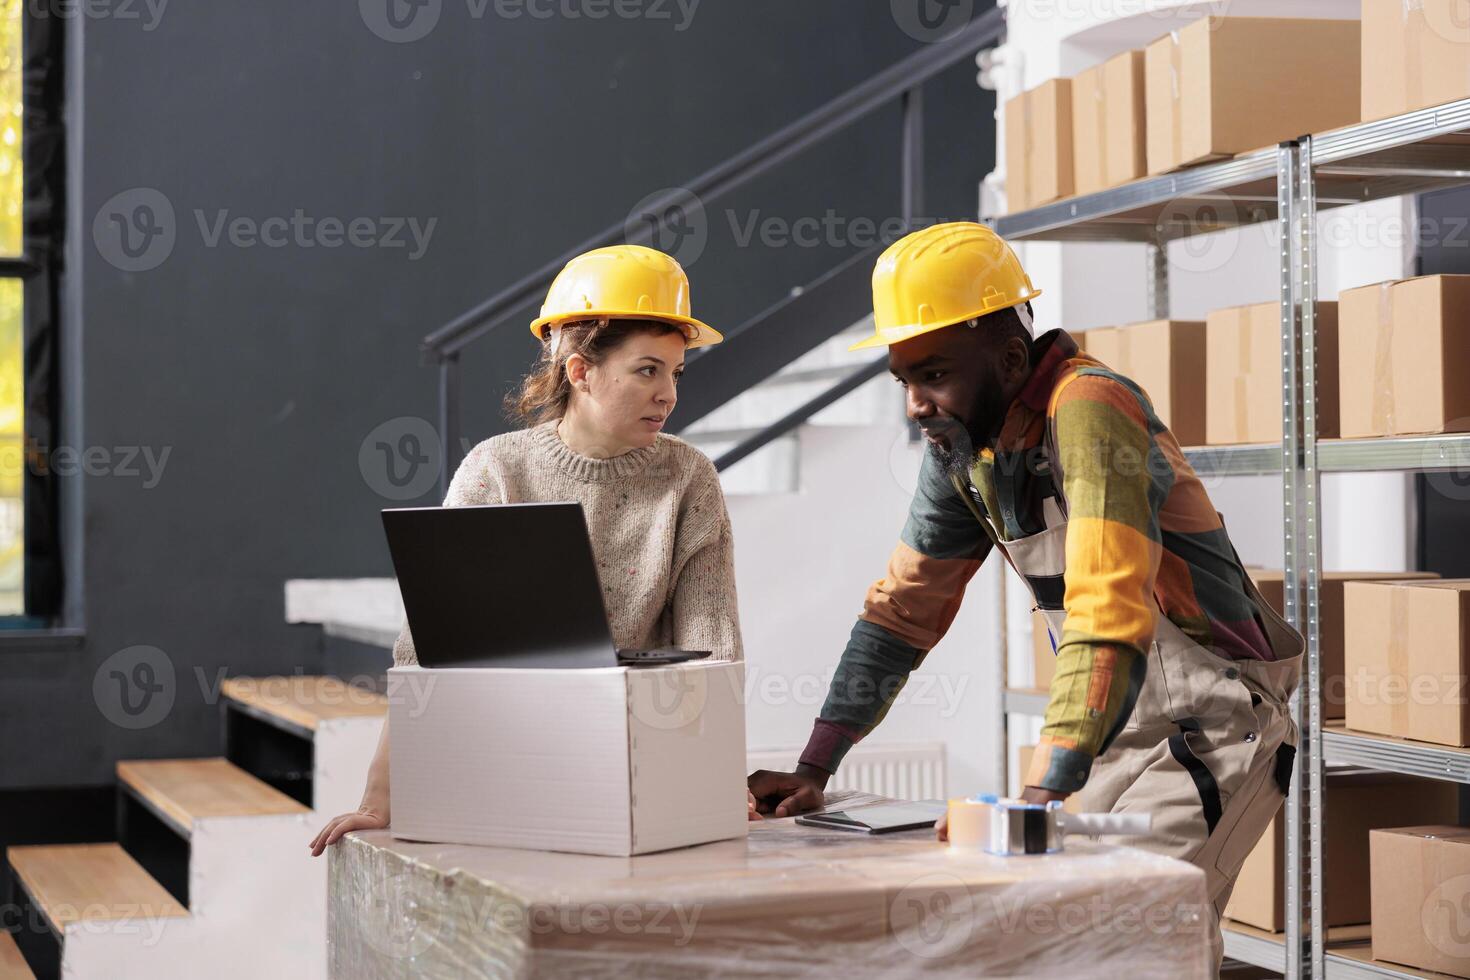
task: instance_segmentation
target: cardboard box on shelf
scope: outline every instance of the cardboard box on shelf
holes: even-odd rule
[[[1014,213],[1072,196],[1074,192],[1073,164],[1071,80],[1053,79],[1006,102],[1004,108],[1006,143],[1006,190],[1008,209]]]
[[[1323,863],[1325,871],[1326,925],[1332,927],[1377,921],[1370,907],[1369,833],[1376,828],[1400,826],[1405,822],[1452,822],[1458,818],[1458,789],[1454,783],[1389,774],[1365,773],[1329,777],[1327,781],[1325,822],[1331,829],[1325,840]],[[1227,918],[1270,931],[1282,931],[1285,926],[1283,883],[1285,879],[1284,812],[1278,812],[1242,867],[1224,914]]]
[[[1319,610],[1321,673],[1323,688],[1320,701],[1323,719],[1342,720],[1345,714],[1344,645],[1345,641],[1344,606],[1344,585],[1351,581],[1396,580],[1433,580],[1439,577],[1432,572],[1324,572],[1319,579]],[[1284,615],[1284,572],[1249,567],[1247,571],[1272,608]]]
[[[1372,948],[1373,958],[1463,977],[1470,976],[1470,946],[1463,926],[1467,894],[1470,890],[1470,831],[1443,820],[1437,825],[1421,825],[1373,830],[1369,835],[1372,887]]]
[[[1470,97],[1470,22],[1465,15],[1464,0],[1419,0],[1396,2],[1385,0],[1364,0],[1361,13],[1363,36],[1374,41],[1361,47],[1361,119],[1369,121]]]
[[[1470,714],[1466,701],[1467,655],[1470,649],[1470,579],[1417,582],[1347,582],[1344,587],[1345,724],[1351,729],[1452,746],[1470,746]]]
[[[1359,119],[1360,30],[1358,21],[1231,17],[1205,17],[1148,45],[1145,58],[1147,172],[1156,174],[1354,123]],[[1320,84],[1302,84],[1302,79],[1331,80]]]
[[[1181,446],[1197,446],[1205,443],[1206,395],[1206,331],[1204,321],[1155,320],[1119,327],[1103,328],[1089,332],[1089,354],[1114,370],[1136,382],[1148,396],[1157,415],[1172,432]]]
[[[1280,442],[1282,435],[1280,305],[1274,302],[1216,310],[1206,317],[1206,442],[1210,445]],[[1338,303],[1321,301],[1317,305],[1317,437],[1334,439],[1339,433],[1338,386]]]
[[[1055,671],[1055,653],[1045,617],[1037,610],[1031,612],[1032,634],[1032,655],[1034,670],[1034,688],[1048,691]]]
[[[1339,294],[1339,384],[1342,394],[1341,433],[1344,438],[1470,431],[1470,306],[1470,275],[1436,275],[1381,283],[1344,291]]]
[[[411,840],[626,856],[745,836],[746,831],[743,663],[705,662],[664,667],[552,669],[394,667],[388,673],[393,836]],[[556,732],[547,733],[547,710],[554,704],[558,720]]]
[[[1079,195],[1093,193],[1143,177],[1146,173],[1145,120],[1143,50],[1123,53],[1073,77],[1071,87],[1075,193]]]

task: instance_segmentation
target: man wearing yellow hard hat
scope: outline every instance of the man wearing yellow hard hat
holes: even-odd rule
[[[953,621],[970,578],[994,550],[1026,581],[1047,621],[1057,659],[1040,745],[1024,778],[1024,799],[1043,803],[1077,794],[1082,811],[1146,813],[1153,817],[1154,836],[1127,842],[1191,861],[1205,870],[1215,911],[1214,940],[1218,959],[1218,921],[1241,863],[1283,801],[1298,736],[1287,703],[1299,680],[1302,640],[1256,591],[1200,481],[1140,387],[1080,352],[1072,338],[1058,329],[1032,337],[1030,300],[1039,296],[1010,247],[983,224],[937,225],[902,238],[879,258],[873,277],[875,334],[853,348],[887,346],[891,373],[907,392],[907,413],[929,439],[916,490],[886,575],[870,588],[805,751],[794,773],[756,772],[748,782],[762,812],[783,816],[815,807],[846,752],[880,722],[899,690]]]

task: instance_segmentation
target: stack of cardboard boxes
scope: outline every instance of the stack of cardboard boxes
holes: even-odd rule
[[[1423,582],[1350,582],[1345,585],[1345,723],[1352,730],[1458,747],[1470,746],[1470,711],[1465,694],[1470,632],[1470,580],[1438,580]]]
[[[1316,304],[1317,432],[1318,439],[1376,437],[1470,431],[1470,373],[1464,369],[1470,346],[1470,275],[1435,275],[1381,283],[1342,291],[1338,301],[1321,301]],[[1282,436],[1282,418],[1279,303],[1264,303],[1216,310],[1200,322],[1163,320],[1125,326],[1096,328],[1076,335],[1086,353],[1139,384],[1182,446],[1278,443]]]
[[[1470,23],[1463,0],[1363,0],[1361,12],[1362,35],[1374,41],[1362,46],[1361,79],[1361,120],[1371,121],[1470,97]]]
[[[1370,889],[1370,832],[1411,823],[1453,824],[1458,816],[1458,789],[1453,783],[1380,773],[1358,773],[1328,778],[1324,822],[1331,829],[1326,837],[1323,859],[1326,926],[1335,927],[1377,922]],[[1283,883],[1285,878],[1284,813],[1280,812],[1245,861],[1225,910],[1227,918],[1277,933],[1285,928]]]
[[[1143,177],[1266,147],[1279,141],[1359,121],[1359,22],[1209,16],[1160,38],[1145,49],[1125,52],[1070,79],[1053,79],[1008,101],[1004,106],[1007,152],[1007,197],[1011,211],[1022,211],[1078,194],[1094,193]],[[1303,77],[1331,78],[1335,84],[1318,86],[1299,85]]]
[[[1453,784],[1386,774],[1362,773],[1332,778],[1328,784],[1325,821],[1332,828],[1324,857],[1328,902],[1325,912],[1327,926],[1361,925],[1370,921],[1370,867],[1368,845],[1369,831],[1412,823],[1452,823],[1457,817],[1458,790]],[[1322,687],[1319,697],[1324,721],[1340,723],[1346,712],[1345,656],[1353,627],[1347,620],[1347,590],[1363,581],[1409,582],[1435,579],[1433,573],[1324,573],[1319,582],[1320,647]],[[1225,914],[1231,919],[1273,932],[1285,929],[1283,884],[1285,880],[1284,815],[1279,813],[1244,864]],[[1284,608],[1284,576],[1280,570],[1247,569],[1264,598],[1280,613]]]
[[[1005,104],[1009,208],[1019,211],[1329,130],[1470,98],[1470,23],[1463,0],[1363,0],[1360,21],[1207,17],[1068,79],[1056,79]],[[1470,829],[1462,828],[1455,783],[1357,771],[1330,777],[1325,801],[1327,926],[1371,923],[1375,958],[1464,977],[1470,968]],[[1322,713],[1325,722],[1380,736],[1470,747],[1470,581],[1441,581],[1422,573],[1326,573],[1320,581]],[[1470,431],[1470,277],[1439,274],[1349,289],[1316,306],[1318,438],[1354,438]],[[1279,303],[1219,309],[1200,322],[1162,321],[1076,333],[1083,351],[1138,383],[1183,446],[1278,442],[1282,435]],[[1225,914],[1239,921],[1277,932],[1285,927],[1283,823],[1280,815],[1247,860]],[[1055,652],[1043,619],[1033,620],[1036,688],[1049,688]],[[1267,601],[1282,608],[1282,573],[1251,570]]]
[[[1470,23],[1461,0],[1363,0],[1360,21],[1208,16],[1159,38],[1141,50],[1126,51],[1070,79],[1053,79],[1005,103],[1008,204],[1013,213],[1075,195],[1090,194],[1141,178],[1260,149],[1281,141],[1470,98]]]
[[[1470,708],[1466,701],[1467,660],[1470,656],[1470,580],[1350,582],[1344,586],[1345,726],[1356,731],[1457,747],[1470,746]],[[1372,901],[1372,943],[1374,958],[1470,977],[1470,938],[1463,929],[1470,894],[1470,832],[1456,826],[1458,813],[1435,819],[1424,809],[1369,833]]]
[[[1148,396],[1158,417],[1173,433],[1181,446],[1199,445],[1204,443],[1206,415],[1206,358],[1205,325],[1202,321],[1157,320],[1120,327],[1099,328],[1085,332],[1085,351],[1112,369],[1136,382]]]
[[[1207,370],[1206,385],[1206,441],[1209,445],[1278,442],[1282,439],[1281,306],[1275,302],[1229,308],[1212,312],[1206,318]],[[1338,410],[1338,303],[1320,301],[1316,306],[1318,400],[1317,437],[1334,439],[1339,433]]]
[[[1470,374],[1464,370],[1470,346],[1470,275],[1436,275],[1386,282],[1341,292],[1339,299],[1341,434],[1346,438],[1470,431]]]

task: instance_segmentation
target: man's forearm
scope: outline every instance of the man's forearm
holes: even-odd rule
[[[1029,770],[1024,776],[1026,785],[1063,793],[1074,793],[1086,783],[1094,758],[1107,749],[1131,714],[1143,681],[1146,661],[1138,651],[1122,644],[1074,642],[1061,646],[1041,736]]]
[[[859,619],[854,627],[835,674],[827,697],[799,763],[829,774],[835,772],[848,750],[870,732],[883,718],[910,674],[923,659],[924,653],[900,641],[882,627]]]

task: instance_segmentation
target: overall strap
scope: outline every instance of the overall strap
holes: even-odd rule
[[[1060,462],[1061,455],[1059,451],[1054,418],[1049,414],[1045,426],[1044,446],[1050,470],[1051,491],[1064,520],[1069,518],[1067,501],[1063,492],[1064,476]]]
[[[978,507],[972,497],[968,483],[959,473],[950,473],[950,479],[955,489],[993,544],[1006,558],[1010,564],[1010,557],[1004,546],[985,513]]]

